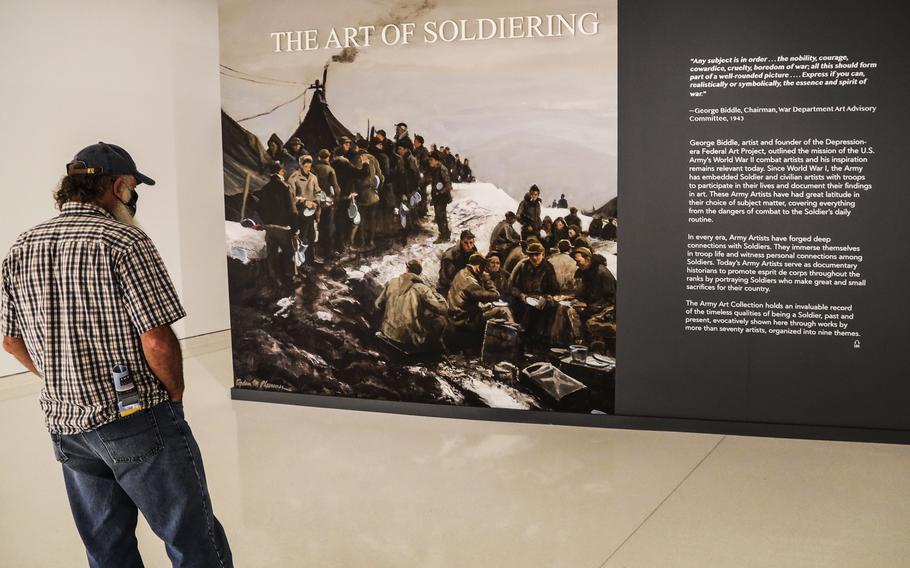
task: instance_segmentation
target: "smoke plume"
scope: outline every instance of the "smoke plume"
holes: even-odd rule
[[[344,47],[341,52],[331,57],[331,62],[342,63],[350,63],[354,61],[359,53],[358,49],[354,47]]]
[[[371,24],[378,30],[387,25],[396,24],[412,21],[417,18],[435,9],[438,5],[438,0],[400,0],[391,9],[388,14],[380,18]],[[345,47],[338,54],[332,55],[329,63],[350,63],[354,62],[359,54],[359,49],[355,47]],[[369,24],[358,24],[361,25],[371,25]]]

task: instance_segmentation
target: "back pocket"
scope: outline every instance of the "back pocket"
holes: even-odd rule
[[[119,419],[98,429],[98,433],[108,452],[115,463],[133,463],[142,462],[159,453],[163,448],[163,444],[154,413],[149,410],[143,410],[130,416]]]
[[[53,449],[56,461],[61,463],[65,463],[69,459],[67,455],[63,452],[62,447],[62,435],[55,433],[51,433],[51,436],[53,444]]]

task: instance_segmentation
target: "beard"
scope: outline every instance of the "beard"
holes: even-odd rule
[[[139,227],[139,225],[125,204],[124,204],[118,199],[116,199],[113,205],[113,209],[111,211],[112,216],[119,222],[132,226]]]

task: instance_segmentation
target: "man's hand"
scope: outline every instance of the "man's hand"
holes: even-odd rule
[[[141,335],[141,341],[143,352],[150,368],[168,392],[169,399],[173,401],[179,401],[183,399],[184,385],[182,353],[179,342],[169,325],[165,325],[151,330]]]
[[[40,378],[42,378],[35,366],[27,350],[25,343],[20,337],[4,336],[3,341],[3,348],[12,355],[24,366],[31,372]]]

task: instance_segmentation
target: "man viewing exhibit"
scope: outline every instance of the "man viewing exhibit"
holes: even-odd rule
[[[134,532],[139,510],[162,541],[174,566],[232,567],[232,556],[224,530],[211,509],[201,454],[183,414],[184,381],[181,348],[169,325],[187,315],[153,242],[134,224],[139,184],[154,185],[154,180],[139,172],[129,153],[119,146],[102,142],[83,148],[68,165],[55,197],[60,215],[21,234],[3,262],[0,301],[0,332],[5,350],[45,382],[39,398],[57,461],[61,463],[72,514],[91,567],[143,567]]]

